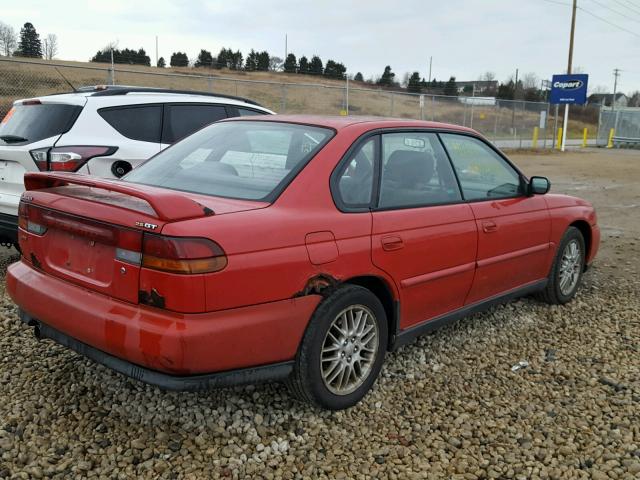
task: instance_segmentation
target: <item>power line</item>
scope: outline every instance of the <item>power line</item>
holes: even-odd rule
[[[640,14],[640,9],[636,10],[635,8],[637,7],[628,6],[627,4],[623,3],[619,0],[613,0],[614,2],[627,9],[635,13],[636,14]]]
[[[634,8],[640,9],[640,5],[636,4],[637,3],[630,1],[632,0],[624,0],[624,3],[631,5]]]
[[[640,23],[640,20],[638,20],[634,18],[629,17],[629,15],[616,10],[611,8],[608,6],[602,3],[597,0],[590,0],[594,3],[595,3],[608,10],[629,20],[634,21]]]
[[[620,30],[640,38],[640,34],[612,22],[578,5],[577,9],[607,24]],[[570,6],[570,4],[556,0],[543,0],[543,1],[554,4],[565,6]]]

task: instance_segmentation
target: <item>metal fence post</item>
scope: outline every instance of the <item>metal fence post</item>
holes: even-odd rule
[[[213,78],[210,76],[208,76],[207,80],[208,88],[209,92],[213,92]]]
[[[435,114],[436,104],[436,100],[434,95],[431,96],[432,101],[431,118],[432,121],[435,121]]]
[[[285,113],[286,111],[286,103],[287,89],[285,84],[281,84],[281,101],[280,110],[282,110],[278,113]]]
[[[390,97],[390,116],[393,117],[394,113],[394,92],[391,92]]]

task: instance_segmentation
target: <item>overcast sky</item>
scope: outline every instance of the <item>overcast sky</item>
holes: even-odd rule
[[[130,0],[44,1],[22,0],[1,8],[0,19],[18,30],[25,21],[33,22],[42,39],[48,32],[57,34],[60,44],[58,59],[86,61],[109,41],[118,41],[120,48],[144,48],[155,64],[155,35],[159,36],[159,55],[168,60],[173,51],[185,51],[193,59],[202,47],[215,53],[223,46],[241,50],[245,55],[252,48],[269,51],[273,55],[284,57],[284,36],[288,34],[289,52],[310,57],[316,53],[325,61],[330,58],[344,63],[352,75],[361,70],[365,77],[380,75],[386,65],[390,65],[400,81],[405,72],[419,70],[422,76],[427,76],[429,57],[433,56],[432,76],[442,81],[453,75],[459,80],[475,80],[484,72],[492,70],[500,81],[509,78],[518,67],[521,73],[534,71],[541,79],[566,70],[571,9],[568,0],[401,0],[314,0],[189,0]],[[620,68],[619,91],[640,90],[640,0],[578,0],[580,7],[620,27],[613,26],[582,11],[578,12],[573,66],[590,75],[589,87],[613,88],[613,68]]]

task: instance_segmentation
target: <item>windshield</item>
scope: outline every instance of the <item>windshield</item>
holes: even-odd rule
[[[0,124],[0,140],[1,144],[26,144],[62,134],[70,129],[82,109],[81,106],[62,104],[32,104],[28,105],[16,105],[9,111]]]
[[[284,123],[252,121],[235,121],[214,124],[204,128],[157,155],[127,175],[125,181],[210,195],[249,200],[260,200],[271,201],[321,148],[333,135],[332,129]]]

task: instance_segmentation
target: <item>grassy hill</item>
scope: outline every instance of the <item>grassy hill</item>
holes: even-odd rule
[[[254,72],[184,68],[160,68],[132,65],[115,65],[115,82],[118,84],[213,92],[240,96],[250,98],[279,113],[340,114],[346,103],[346,82],[322,77],[274,72]],[[385,90],[362,82],[351,82],[348,96],[349,114],[385,116],[431,120],[472,126],[492,138],[510,138],[519,137],[530,139],[540,120],[540,109],[547,110],[545,105],[520,102],[502,104],[498,106],[472,106],[463,104],[455,97],[425,97],[424,106],[420,106],[419,96],[391,90]],[[0,56],[0,116],[3,116],[15,99],[63,92],[71,90],[63,76],[76,87],[110,83],[109,65],[83,62],[55,61],[56,67],[46,65],[45,61],[29,59],[27,63],[18,63]],[[597,115],[584,115],[570,123],[569,137],[581,137],[583,128],[587,127],[594,136],[597,128]],[[552,138],[553,118],[547,118],[547,138]]]

